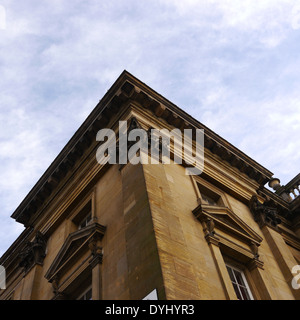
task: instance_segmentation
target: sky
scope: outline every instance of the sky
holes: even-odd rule
[[[300,172],[300,2],[293,0],[183,0],[128,0],[124,1],[68,0],[0,0],[0,246],[0,257],[23,230],[23,226],[14,220],[10,216],[113,83],[125,69],[272,172],[284,185]]]

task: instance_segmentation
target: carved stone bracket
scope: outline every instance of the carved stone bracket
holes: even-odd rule
[[[20,256],[20,261],[19,266],[23,268],[24,272],[28,272],[33,266],[37,264],[42,265],[44,259],[46,255],[46,246],[47,242],[45,237],[42,233],[38,231],[36,234],[35,239],[31,242],[27,242],[25,248],[21,251]]]
[[[91,238],[88,245],[90,250],[92,254],[92,258],[89,262],[92,268],[94,268],[97,264],[101,264],[102,263],[103,253],[101,243],[101,239],[99,236],[95,235],[95,236]]]
[[[248,262],[247,266],[249,270],[250,271],[255,270],[253,269],[259,268],[263,270],[264,270],[263,265],[264,267],[264,263],[257,258],[253,258],[255,259],[251,259],[249,263]]]
[[[213,244],[218,245],[219,241],[219,238],[216,236],[214,228],[215,228],[215,224],[213,219],[207,217],[203,217],[199,219],[202,224],[203,229],[204,233],[204,236],[206,240],[209,244]]]
[[[59,289],[58,291],[59,284],[58,286],[59,280],[59,275],[56,275],[53,280],[52,283],[53,292],[55,295],[59,294]]]
[[[250,248],[253,254],[255,259],[258,259],[259,258],[258,249],[258,245],[256,243],[252,242],[250,245]]]
[[[249,203],[250,210],[253,215],[254,219],[258,224],[261,228],[265,225],[267,225],[273,228],[273,229],[277,229],[277,225],[281,223],[281,219],[279,217],[277,208],[273,205],[265,201],[264,203],[259,202],[259,201],[256,195],[253,195]]]

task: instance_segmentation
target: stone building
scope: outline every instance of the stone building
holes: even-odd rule
[[[300,293],[297,274],[300,263],[300,205],[299,188],[300,174],[285,186],[265,168],[130,74],[124,71],[108,91],[14,212],[11,217],[26,227],[0,259],[0,264],[6,271],[6,289],[0,290],[0,299],[24,300],[85,299],[140,300],[150,295],[151,299],[191,299],[195,300],[222,299],[300,299]],[[156,164],[135,163],[99,163],[95,157],[101,143],[95,138],[100,129],[107,128],[117,132],[119,121],[126,121],[128,132],[140,127],[147,132],[152,128],[171,130],[175,129],[204,129],[204,171],[198,175],[186,175],[187,162],[175,163],[174,157],[178,150],[171,143],[171,162],[166,164],[160,156]],[[162,139],[158,139],[158,148],[163,147]]]

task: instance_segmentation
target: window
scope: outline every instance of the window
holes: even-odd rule
[[[85,217],[79,224],[78,229],[81,229],[87,226],[92,219],[92,216],[90,211]]]
[[[76,225],[78,230],[79,230],[87,226],[92,220],[92,204],[91,200],[86,203],[77,211],[75,213],[72,218],[71,217],[73,223]]]
[[[200,192],[201,200],[202,203],[213,206],[224,206],[224,203],[221,196],[217,193],[213,191],[205,186],[199,183],[197,183],[198,188]]]
[[[217,204],[217,202],[206,194],[202,193],[201,194],[201,195],[203,202],[209,205],[213,205],[216,206]]]
[[[89,288],[83,293],[79,296],[77,300],[92,300],[92,289],[91,287]]]
[[[238,299],[241,300],[253,300],[253,297],[250,290],[243,271],[229,265],[226,265],[231,281]]]
[[[216,207],[226,207],[231,208],[226,196],[225,192],[214,184],[198,176],[191,176],[192,183],[197,197],[197,203],[205,206]]]

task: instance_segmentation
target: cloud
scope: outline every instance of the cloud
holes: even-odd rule
[[[161,2],[175,9],[180,16],[184,16],[190,21],[189,23],[195,25],[206,25],[202,22],[204,18],[206,24],[212,21],[217,23],[211,26],[215,30],[226,33],[230,30],[234,34],[241,32],[250,36],[249,40],[255,41],[264,46],[272,48],[280,44],[286,37],[291,28],[298,29],[300,25],[300,5],[292,0],[267,0],[256,2],[249,0],[240,1],[238,0],[205,0],[201,1],[193,0],[184,1],[172,0],[162,0]],[[227,33],[226,38],[229,38]]]
[[[299,44],[299,5],[291,0],[242,1],[234,0],[190,0],[118,1],[100,2],[95,0],[79,1],[47,0],[43,1],[29,0],[25,2],[5,0],[1,3],[5,11],[5,29],[0,29],[0,159],[1,163],[0,180],[1,221],[0,236],[7,239],[5,243],[0,245],[0,255],[14,239],[19,228],[12,219],[8,218],[121,72],[126,69],[210,128],[272,171],[286,183],[298,173],[297,165],[300,161],[298,136],[299,128]]]
[[[0,30],[5,30],[6,28],[6,12],[5,8],[1,5],[0,6]]]

